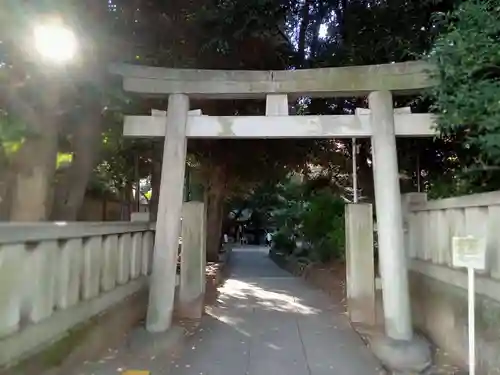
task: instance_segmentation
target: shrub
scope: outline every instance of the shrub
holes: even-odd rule
[[[344,202],[327,190],[323,190],[313,195],[310,200],[306,210],[301,214],[302,224],[302,232],[304,239],[311,244],[311,252],[310,257],[314,260],[322,262],[326,262],[333,259],[343,259],[345,252],[345,233],[344,210]]]
[[[500,0],[466,0],[456,10],[447,16],[445,20],[447,27],[437,40],[430,54],[430,59],[437,67],[436,77],[439,83],[433,90],[432,95],[435,102],[435,110],[438,114],[438,128],[446,136],[460,134],[465,136],[464,146],[470,153],[477,149],[481,152],[479,163],[492,163],[498,165],[500,161],[500,56],[499,50],[500,32]]]
[[[274,234],[272,241],[272,245],[274,249],[280,251],[289,255],[290,254],[294,251],[295,247],[295,242],[288,231],[284,230],[281,230]]]

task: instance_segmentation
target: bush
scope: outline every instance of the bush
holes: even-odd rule
[[[500,165],[500,55],[499,51],[500,31],[500,0],[466,0],[456,10],[446,17],[447,28],[438,38],[430,55],[430,61],[437,66],[436,77],[439,83],[433,90],[432,95],[435,102],[434,110],[438,113],[438,128],[445,136],[464,135],[466,140],[463,145],[469,153],[480,150],[480,163]]]
[[[282,252],[287,254],[288,255],[292,253],[295,249],[295,242],[291,237],[290,233],[283,229],[279,231],[273,236],[272,243],[272,245],[274,249]]]
[[[310,200],[306,210],[301,214],[302,224],[302,232],[304,240],[311,244],[310,256],[314,261],[326,262],[335,259],[343,259],[345,254],[345,239],[344,202],[327,190],[323,190],[313,195]]]
[[[327,262],[333,259],[343,259],[345,251],[344,201],[332,192],[329,186],[322,185],[313,189],[304,183],[303,185],[286,185],[287,189],[280,193],[282,197],[281,205],[274,211],[273,216],[279,230],[273,238],[273,250],[297,257],[303,257],[315,262]],[[301,240],[305,245],[300,248],[296,248],[295,238]]]

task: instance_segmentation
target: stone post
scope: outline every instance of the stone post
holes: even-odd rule
[[[206,243],[205,238],[205,207],[202,202],[192,202],[184,203],[183,209],[181,265],[179,304],[179,315],[185,318],[194,319],[199,319],[202,315],[204,304],[206,255],[204,249]]]
[[[427,198],[427,193],[412,192],[410,193],[402,194],[402,205],[403,219],[403,223],[405,223],[408,215],[412,208],[420,206],[426,203],[428,199]]]
[[[155,236],[153,263],[146,328],[150,332],[164,332],[170,327],[171,323],[174,301],[176,270],[180,229],[180,219],[182,210],[186,153],[186,129],[189,107],[189,99],[187,95],[181,94],[173,94],[169,96],[166,120],[166,128],[162,166],[159,202]]]
[[[289,115],[288,96],[285,94],[270,94],[266,96],[266,113],[265,111],[266,116],[278,116]]]
[[[351,322],[372,325],[376,324],[375,307],[375,284],[374,261],[373,224],[373,213],[371,204],[347,204],[346,209],[345,221],[346,223],[346,281],[348,310]]]
[[[409,225],[410,227],[409,218],[409,214],[412,208],[418,206],[427,202],[427,194],[425,193],[413,192],[411,193],[402,194],[402,213],[403,227],[405,239],[405,248],[407,257],[409,257],[411,246],[409,232]]]
[[[370,110],[370,120],[372,131],[372,143],[374,178],[379,254],[379,265],[381,276],[386,337],[380,337],[372,341],[371,346],[375,354],[385,366],[395,372],[408,373],[418,373],[426,369],[431,363],[430,347],[424,339],[413,335],[409,290],[406,252],[404,246],[403,218],[396,147],[396,143],[392,94],[388,91],[379,91],[370,93],[368,98]]]

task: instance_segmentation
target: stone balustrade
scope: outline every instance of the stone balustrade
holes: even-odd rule
[[[408,209],[407,224],[408,228],[407,235],[408,253],[411,258],[430,262],[434,264],[452,267],[452,256],[451,247],[452,237],[469,235],[486,238],[488,255],[488,274],[495,279],[500,279],[500,191],[432,201],[420,201],[410,205]]]
[[[151,271],[154,236],[154,230],[148,222],[119,222],[113,223],[16,223],[0,224],[0,367],[20,360],[63,337],[67,331],[97,315],[147,286],[148,276]]]
[[[495,373],[500,365],[499,351],[500,323],[500,229],[500,191],[431,201],[426,200],[425,194],[412,194],[402,197],[406,207],[405,223],[407,228],[406,235],[406,246],[409,257],[410,283],[413,323],[418,327],[452,358],[459,364],[468,356],[467,275],[466,270],[454,268],[452,264],[452,237],[457,236],[473,236],[485,238],[487,246],[487,270],[477,272],[475,285],[476,303],[476,357],[478,373]]]

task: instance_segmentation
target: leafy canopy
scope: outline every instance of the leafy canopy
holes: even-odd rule
[[[491,163],[498,164],[500,160],[500,52],[498,45],[500,38],[500,0],[471,0],[463,2],[456,10],[444,17],[447,27],[438,38],[428,58],[437,65],[437,77],[440,83],[432,92],[435,102],[434,110],[439,114],[438,128],[446,136],[460,134],[465,136],[464,147],[472,152],[476,147],[480,152],[477,162],[482,164]]]

